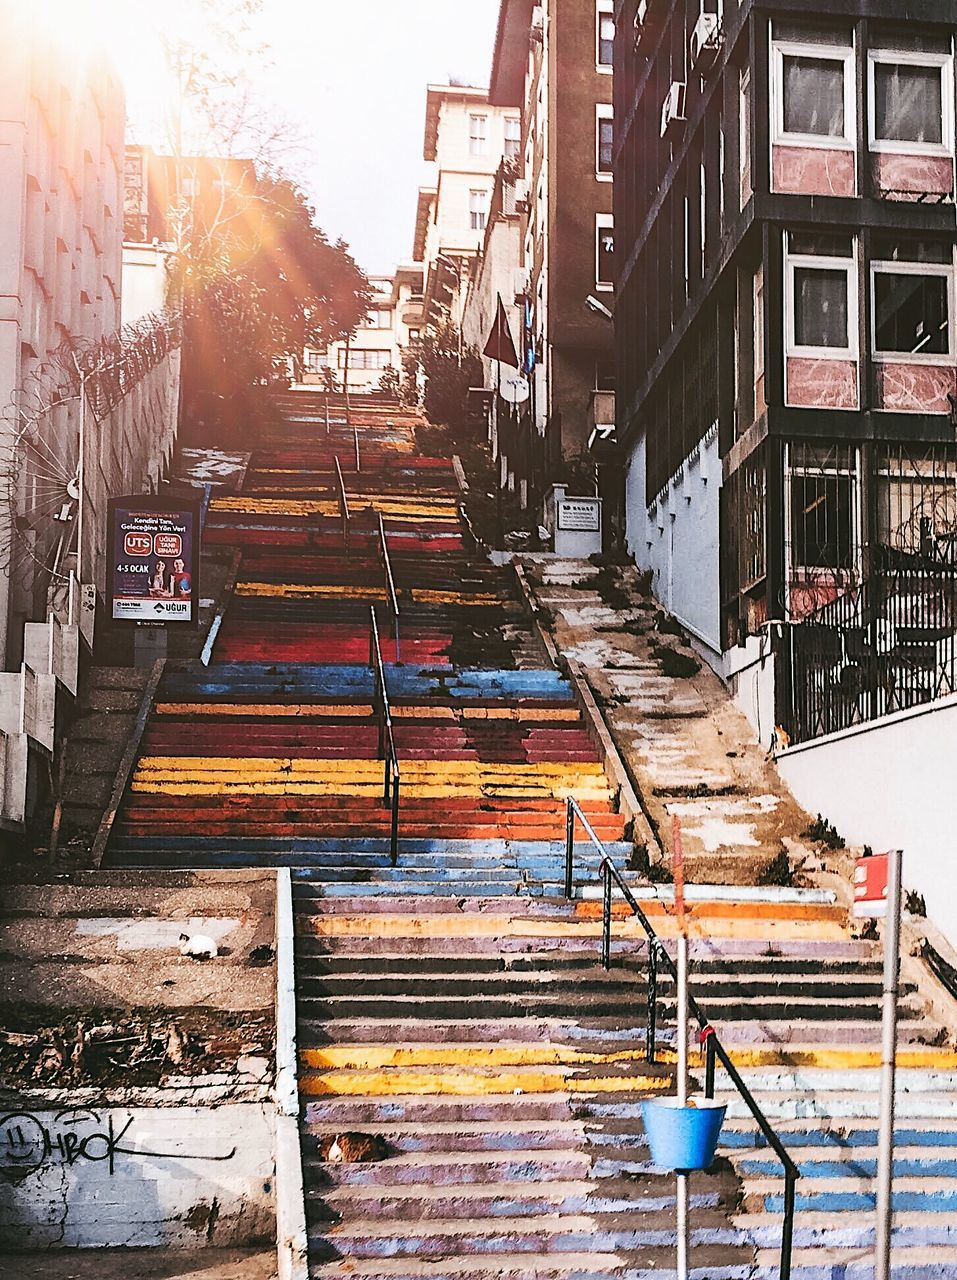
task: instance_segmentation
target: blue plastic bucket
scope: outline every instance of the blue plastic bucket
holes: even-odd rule
[[[703,1097],[690,1100],[693,1104],[682,1108],[675,1097],[642,1100],[642,1114],[653,1163],[660,1168],[681,1171],[708,1169],[712,1164],[727,1105]]]

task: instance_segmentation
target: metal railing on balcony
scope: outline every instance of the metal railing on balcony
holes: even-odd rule
[[[395,658],[398,665],[401,661],[400,624],[400,609],[383,517],[380,511],[378,515],[378,527],[380,551],[384,567],[387,601],[391,610]]]
[[[391,866],[396,867],[398,860],[398,847],[401,775],[394,733],[392,716],[375,607],[370,606],[370,664],[374,678],[373,712],[377,719],[377,758],[384,761],[383,802],[390,811],[390,850]]]
[[[789,628],[789,723],[785,724],[792,743],[807,741],[957,693],[957,568],[947,562],[928,562],[926,566],[883,570],[829,602]]]
[[[335,456],[335,464],[342,531],[343,547],[348,556],[350,549],[350,529],[351,515],[341,466],[338,456]]]
[[[646,1058],[649,1064],[655,1064],[657,1056],[659,970],[663,967],[678,984],[677,966],[578,803],[569,795],[566,805],[565,898],[573,897],[574,850],[576,822],[580,823],[589,840],[600,854],[599,869],[603,894],[601,962],[604,969],[610,969],[613,893],[616,886],[632,914],[637,918],[648,940]],[[780,1280],[790,1280],[796,1185],[800,1172],[740,1075],[712,1025],[689,991],[688,1007],[699,1026],[699,1041],[705,1050],[705,1096],[714,1098],[716,1063],[720,1062],[764,1138],[782,1164],[784,1176],[784,1214],[779,1272]]]

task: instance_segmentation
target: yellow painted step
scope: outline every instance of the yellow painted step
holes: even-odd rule
[[[137,768],[144,772],[156,772],[164,775],[179,773],[239,774],[246,777],[271,776],[279,772],[313,777],[342,776],[351,779],[377,779],[382,776],[382,761],[367,758],[329,759],[270,757],[256,758],[220,756],[143,756]],[[569,781],[604,778],[603,769],[598,762],[584,762],[568,765],[559,762],[521,763],[484,762],[479,760],[401,760],[402,777],[405,782],[484,779],[530,782],[540,779]]]
[[[340,598],[352,601],[383,601],[387,598],[385,589],[381,588],[344,585],[291,583],[284,584],[250,581],[238,583],[235,595],[247,598],[316,599],[331,599]],[[456,592],[413,589],[402,594],[411,598],[413,602],[450,605],[464,607],[494,607],[502,604],[502,597],[491,593],[479,593],[468,595]]]
[[[232,717],[245,719],[310,717],[317,718],[354,717],[358,718],[372,716],[371,704],[347,704],[227,703],[210,701],[206,702],[160,702],[154,709],[156,715],[181,717],[188,716]],[[393,719],[418,719],[460,721],[477,720],[504,720],[529,723],[579,723],[581,718],[577,709],[520,707],[397,706],[392,708]]]
[[[447,1070],[339,1071],[302,1074],[299,1083],[300,1093],[306,1096],[378,1096],[423,1095],[475,1096],[493,1094],[575,1092],[588,1093],[624,1092],[645,1094],[666,1091],[672,1087],[669,1077],[644,1074],[611,1077],[579,1075],[572,1070],[530,1068],[523,1070],[503,1071],[474,1069],[470,1070],[451,1068]]]
[[[527,918],[496,913],[489,915],[456,913],[444,915],[336,915],[303,917],[300,930],[322,937],[459,938],[477,937],[566,938],[601,938],[601,919]],[[810,920],[726,918],[687,921],[691,938],[716,937],[745,940],[806,939],[836,941],[846,940],[848,935],[839,915],[829,920]],[[615,939],[644,940],[645,934],[636,918],[629,917],[614,924]],[[656,933],[665,940],[676,938],[678,933],[677,921],[666,915],[655,923]]]

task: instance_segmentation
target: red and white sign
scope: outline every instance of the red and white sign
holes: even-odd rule
[[[885,853],[859,858],[856,863],[854,877],[854,898],[853,915],[857,918],[873,917],[882,918],[886,916],[887,904],[888,872],[889,855]]]
[[[154,548],[156,556],[168,558],[181,558],[183,553],[183,543],[181,535],[170,533],[157,533],[154,538]]]
[[[124,537],[124,552],[126,556],[139,557],[149,557],[153,550],[153,538],[148,534],[133,532],[127,532]]]

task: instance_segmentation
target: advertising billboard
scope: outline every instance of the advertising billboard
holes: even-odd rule
[[[167,623],[198,626],[199,603],[200,501],[193,503],[187,498],[130,496],[110,499],[108,510],[109,527],[107,547],[109,556],[107,585],[109,616],[113,623]]]

